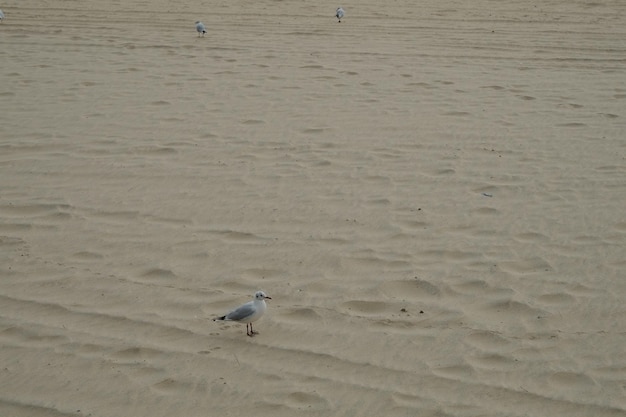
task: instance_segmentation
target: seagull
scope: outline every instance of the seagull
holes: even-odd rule
[[[336,10],[336,17],[338,18],[338,22],[341,23],[341,19],[343,18],[345,13],[342,7],[338,7]]]
[[[262,291],[257,291],[254,296],[253,300],[241,305],[225,315],[212,320],[215,321],[234,321],[244,323],[246,323],[246,334],[251,337],[259,333],[252,330],[252,323],[262,317],[267,307],[264,299],[272,299]]]
[[[2,10],[0,8],[0,23],[5,17],[5,16]]]
[[[195,24],[196,29],[199,35],[200,36],[204,36],[204,35],[206,32],[205,26],[202,22],[198,21],[196,21]]]

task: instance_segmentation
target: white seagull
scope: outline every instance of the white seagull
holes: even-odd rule
[[[344,17],[345,13],[345,12],[342,7],[338,7],[336,10],[336,17],[338,18],[338,22],[340,23],[342,18]]]
[[[206,32],[205,25],[200,21],[196,21],[195,24],[196,29],[199,35],[197,36],[204,36],[204,35]]]
[[[252,330],[252,323],[262,317],[267,307],[264,299],[272,299],[262,291],[257,291],[252,301],[245,303],[223,316],[213,319],[215,321],[234,321],[244,323],[246,323],[246,332],[248,336],[253,336],[258,333]]]
[[[0,8],[0,23],[5,17],[5,16],[2,10]]]

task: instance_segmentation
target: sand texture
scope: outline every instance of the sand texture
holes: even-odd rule
[[[63,1],[7,0],[0,5],[7,18],[0,25],[0,415],[13,417],[68,416],[118,417],[223,416],[530,416],[597,417],[626,416],[626,2],[614,0],[504,1],[404,0],[343,3],[287,0],[231,1]],[[251,298],[256,289],[270,294],[268,313],[254,326],[261,334],[247,338],[244,325],[210,320]],[[193,22],[203,20],[208,33],[200,38]],[[340,24],[333,15],[340,4],[347,14]]]

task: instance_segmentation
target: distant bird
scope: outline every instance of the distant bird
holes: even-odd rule
[[[0,8],[0,23],[3,19],[4,21],[5,16],[2,10]]]
[[[240,306],[223,316],[213,319],[215,321],[234,321],[244,323],[246,323],[246,332],[248,336],[253,336],[258,333],[252,330],[252,323],[262,317],[267,307],[264,299],[272,299],[262,291],[257,291],[253,300]]]
[[[205,25],[201,22],[200,21],[196,21],[195,24],[196,29],[198,33],[198,36],[204,36],[204,35],[206,32]]]
[[[341,23],[341,19],[344,17],[345,13],[345,12],[342,7],[338,7],[336,10],[336,17],[338,18],[338,22]]]

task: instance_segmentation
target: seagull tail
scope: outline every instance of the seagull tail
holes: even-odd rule
[[[226,316],[223,316],[215,318],[214,317],[213,321],[216,321],[221,320],[222,321],[226,319]]]

